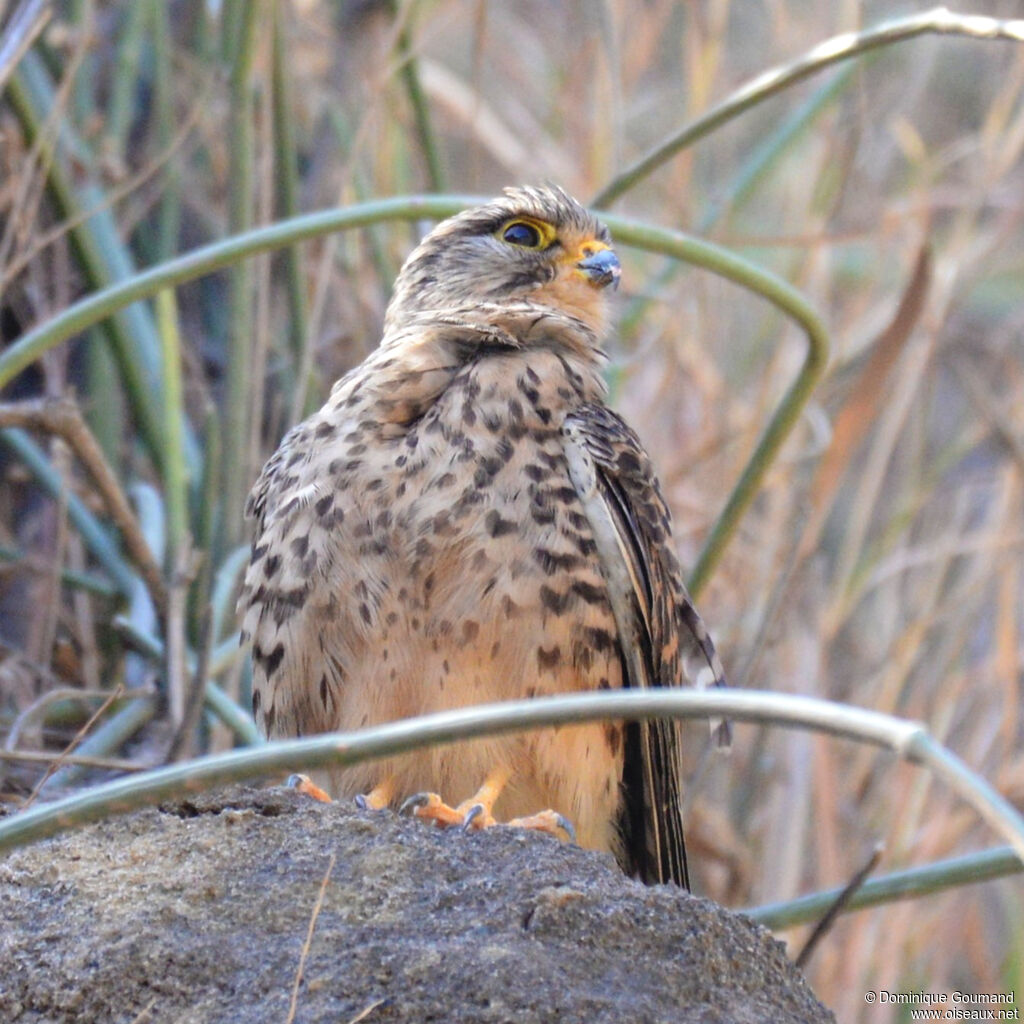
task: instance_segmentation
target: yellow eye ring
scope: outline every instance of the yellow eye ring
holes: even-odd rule
[[[517,247],[529,249],[540,249],[547,248],[554,239],[555,232],[552,226],[543,222],[527,218],[515,218],[504,223],[496,234],[502,240]]]

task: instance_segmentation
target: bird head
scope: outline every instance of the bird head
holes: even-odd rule
[[[606,333],[608,322],[607,293],[617,285],[621,270],[607,228],[583,206],[558,187],[508,187],[500,198],[463,212],[437,225],[409,256],[398,277],[384,327],[397,326],[407,317],[427,312],[475,309],[486,316],[488,310],[543,306],[577,320],[598,340]]]

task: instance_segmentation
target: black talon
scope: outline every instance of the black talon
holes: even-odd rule
[[[415,808],[425,806],[429,800],[429,793],[421,792],[411,796],[404,801],[399,809],[399,815],[404,816],[410,816]]]
[[[285,786],[288,788],[297,788],[304,783],[310,782],[309,777],[298,773],[293,773],[286,781]]]
[[[360,793],[353,798],[357,809],[367,811],[370,808],[365,795]]]
[[[576,830],[570,820],[556,812],[556,822],[559,827],[565,831],[569,838],[569,840],[573,845],[577,844]]]
[[[460,827],[461,832],[467,832],[470,828],[474,820],[485,812],[484,804],[478,803],[471,806],[465,814],[463,823]]]

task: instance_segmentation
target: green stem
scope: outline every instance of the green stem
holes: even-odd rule
[[[109,599],[117,596],[117,591],[107,581],[92,573],[62,568],[60,572],[61,580],[64,585],[80,589],[99,597]],[[14,563],[25,562],[30,556],[10,546],[0,543],[0,559]]]
[[[176,571],[178,557],[188,543],[188,473],[183,445],[184,417],[181,365],[181,349],[175,293],[171,288],[157,292],[156,301],[157,322],[161,341],[163,379],[165,383],[163,445],[162,458],[168,541],[164,570],[170,575]]]
[[[0,441],[7,445],[29,470],[41,486],[57,501],[66,505],[69,518],[90,551],[107,572],[120,593],[128,597],[138,584],[137,579],[125,562],[105,530],[77,495],[66,491],[62,478],[44,454],[25,432],[19,428],[5,428],[0,431]]]
[[[1011,847],[1005,846],[941,861],[922,867],[896,872],[865,882],[844,908],[844,913],[910,898],[923,896],[960,886],[995,879],[1024,871],[1024,864]],[[843,890],[839,887],[787,901],[748,909],[742,913],[772,930],[781,930],[818,919],[829,910]]]
[[[828,335],[819,317],[799,292],[781,278],[711,243],[676,232],[606,215],[605,219],[617,240],[692,263],[735,282],[763,297],[799,324],[807,336],[808,350],[799,374],[783,397],[714,525],[687,583],[692,595],[697,596],[706,584],[766,473],[827,366],[829,347]]]
[[[957,786],[975,810],[994,823],[1010,843],[1019,862],[1024,863],[1024,818],[997,794],[995,804],[988,804],[992,791],[965,766],[928,737],[922,725],[880,713],[809,697],[752,691],[657,688],[568,695],[471,707],[394,722],[357,732],[328,734],[272,743],[188,762],[118,780],[0,821],[0,852],[52,834],[63,828],[99,819],[185,791],[193,792],[216,784],[305,767],[345,766],[457,741],[549,726],[612,719],[636,721],[660,718],[718,717],[807,728],[890,749],[906,759],[934,767],[940,763],[947,782],[958,776]],[[938,762],[927,750],[943,751]]]
[[[402,63],[401,74],[412,109],[418,137],[426,165],[429,185],[433,192],[443,192],[445,188],[445,175],[430,116],[429,108],[421,86],[416,59],[412,50],[410,29],[408,23],[401,30],[398,40],[398,48]]]
[[[239,743],[248,746],[260,745],[264,742],[256,727],[251,714],[244,710],[214,681],[214,677],[227,670],[233,661],[241,656],[239,637],[236,633],[215,646],[211,652],[204,695],[205,704],[234,734]],[[159,667],[164,664],[165,648],[161,639],[137,627],[125,617],[117,617],[114,622],[115,627],[124,640],[142,657]],[[195,653],[189,650],[187,658],[188,671],[194,674],[196,667]]]
[[[173,143],[175,132],[175,83],[172,62],[171,46],[173,35],[170,19],[171,6],[163,0],[149,0],[150,8],[149,14],[154,48],[153,102],[156,126],[156,139],[160,152],[167,152]],[[181,196],[179,162],[172,158],[163,170],[161,196],[157,217],[156,252],[159,260],[168,259],[176,252],[181,219]]]
[[[244,574],[250,558],[250,549],[248,545],[242,545],[227,555],[218,567],[212,583],[212,591],[210,601],[210,611],[213,621],[213,637],[214,643],[218,642],[231,624],[240,581]]]
[[[242,259],[336,231],[367,226],[389,220],[439,219],[457,212],[476,200],[446,196],[442,197],[398,197],[341,209],[331,209],[280,222],[211,244],[139,273],[88,296],[24,335],[0,353],[0,388],[51,348],[125,308],[140,299],[152,296],[163,288],[175,286],[232,265]]]
[[[17,6],[7,20],[0,38],[0,99],[2,99],[6,84],[13,71],[41,33],[53,15],[52,0],[27,0]]]
[[[232,267],[229,283],[228,351],[227,356],[226,405],[223,421],[222,498],[227,509],[241,508],[249,483],[248,461],[252,411],[253,289],[252,269],[248,261],[240,261]],[[252,77],[258,12],[262,5],[255,0],[243,4],[231,73],[231,94],[229,224],[234,234],[247,231],[252,226],[253,204]],[[235,514],[222,518],[221,548],[234,547],[240,535],[241,521]]]
[[[746,161],[726,192],[708,205],[699,222],[697,232],[702,235],[710,231],[725,210],[734,212],[744,205],[760,183],[788,150],[794,141],[806,133],[822,111],[829,106],[848,86],[858,67],[850,66],[833,75],[831,80],[814,92]]]
[[[208,605],[213,573],[213,546],[218,530],[218,514],[223,512],[217,494],[221,476],[220,463],[220,436],[219,421],[215,409],[207,408],[204,418],[204,428],[202,434],[206,443],[200,483],[194,494],[193,516],[196,550],[201,556],[200,568],[192,589],[190,615],[190,629],[193,639],[197,641],[202,634],[200,617],[207,614]]]
[[[160,699],[154,694],[138,694],[123,707],[100,725],[76,749],[76,753],[90,757],[100,757],[112,754],[153,719],[160,705]],[[43,785],[41,792],[50,792],[68,787],[89,770],[85,765],[73,764],[59,769]]]
[[[274,0],[272,70],[275,159],[278,214],[285,217],[294,217],[298,211],[298,155],[294,127],[295,121],[291,92],[291,76],[288,72],[289,56],[287,46],[285,15],[286,8],[282,0]],[[303,281],[300,251],[296,245],[286,248],[283,254],[290,311],[289,331],[293,377],[301,363],[304,341],[308,327],[306,295]]]
[[[112,465],[118,465],[122,455],[125,431],[125,410],[124,392],[118,377],[117,367],[109,344],[100,327],[92,327],[85,340],[86,373],[87,383],[85,392],[90,398],[84,410],[86,420],[107,460]]]
[[[146,7],[144,3],[135,2],[122,11],[123,18],[115,59],[115,71],[112,77],[110,98],[105,121],[106,134],[117,158],[123,160],[127,147],[127,140],[135,115],[135,102],[139,92],[139,68],[144,38]]]
[[[794,61],[764,72],[734,92],[725,100],[671,135],[635,163],[618,175],[593,198],[591,205],[596,208],[605,208],[681,151],[754,106],[774,96],[800,81],[838,62],[850,59],[877,48],[904,41],[925,34],[948,34],[980,39],[1002,39],[1024,41],[1024,20],[992,18],[978,15],[959,15],[939,7],[927,12],[891,20],[860,33],[843,33],[818,45]]]
[[[197,250],[136,276],[130,281],[87,298],[25,336],[0,355],[0,387],[51,347],[136,299],[205,274],[255,254],[334,231],[364,226],[386,220],[414,220],[445,217],[482,200],[470,197],[442,196],[434,197],[401,197],[306,215],[256,230]],[[701,591],[751,500],[759,484],[825,368],[828,357],[828,336],[818,316],[797,291],[778,277],[712,243],[627,218],[609,215],[604,218],[619,241],[695,264],[736,282],[765,298],[798,323],[808,337],[808,353],[800,373],[783,398],[713,528],[689,583],[694,593]],[[224,505],[229,515],[238,520],[239,503]]]
[[[93,287],[100,288],[132,281],[137,273],[99,188],[91,183],[76,186],[64,162],[55,157],[49,164],[47,184],[64,216],[74,221],[83,210],[97,210],[93,215],[77,223],[70,234],[82,268]],[[119,308],[108,329],[116,358],[141,434],[155,462],[159,458],[162,418],[162,390],[159,339],[147,309],[139,304]],[[38,54],[30,50],[12,76],[9,91],[12,104],[27,136],[32,139],[37,136],[54,102],[53,86]],[[88,168],[90,155],[66,125],[61,126],[61,144]],[[191,451],[199,452],[190,434],[187,442]]]
[[[76,49],[81,48],[81,58],[74,72],[74,78],[65,115],[66,120],[79,125],[88,124],[98,114],[97,101],[97,89],[99,57],[95,47],[85,45],[84,41],[92,37],[95,32],[95,13],[93,0],[71,0],[69,6],[69,19],[79,40],[75,45]]]

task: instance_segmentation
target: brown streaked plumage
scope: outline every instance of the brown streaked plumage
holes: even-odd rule
[[[601,341],[607,330],[606,286],[619,276],[607,229],[570,197],[554,188],[518,188],[437,226],[411,254],[398,277],[379,348],[335,385],[324,408],[288,433],[253,488],[247,511],[257,521],[252,556],[240,601],[244,634],[253,644],[255,718],[270,738],[343,730],[475,703],[604,688],[720,684],[723,672],[706,631],[686,593],[671,543],[669,516],[650,461],[633,431],[604,405]],[[485,778],[494,784],[496,816],[508,818],[552,807],[573,821],[582,845],[612,851],[627,870],[647,880],[685,882],[677,730],[670,722],[639,726],[599,723],[474,741],[334,772],[327,784],[335,797],[371,792],[377,806],[429,789],[452,801],[469,800]]]

